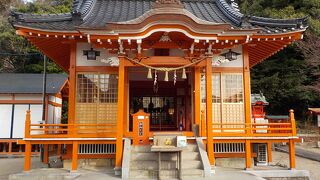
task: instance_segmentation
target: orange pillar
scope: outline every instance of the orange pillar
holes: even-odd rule
[[[201,102],[200,91],[200,80],[201,76],[200,71],[200,67],[195,67],[194,70],[194,104],[194,123],[199,127],[198,131],[199,131],[199,136],[201,134],[200,132],[204,131],[203,130],[201,125],[200,127],[201,121],[201,113],[200,106]]]
[[[43,147],[43,153],[44,151],[43,158],[43,163],[48,164],[49,160],[49,145],[48,144],[44,144]]]
[[[27,141],[25,145],[25,152],[24,171],[29,171],[31,166],[31,143]]]
[[[123,101],[124,99],[123,117],[123,123],[124,121],[123,129],[123,133],[126,134],[129,130],[129,123],[128,112],[129,106],[128,108],[129,103],[128,105],[129,95],[129,84],[128,73],[126,70],[124,73],[124,96]]]
[[[245,155],[246,165],[246,169],[250,169],[251,167],[251,144],[250,140],[246,140],[245,143]]]
[[[243,76],[244,94],[244,105],[245,117],[246,129],[246,134],[251,134],[250,125],[249,125],[251,122],[251,105],[250,101],[251,97],[250,86],[250,73],[249,56],[248,47],[247,45],[243,45]]]
[[[76,44],[75,42],[71,42],[70,45],[70,55],[69,78],[69,90],[68,109],[68,124],[74,124],[75,122],[75,108],[76,90]],[[68,132],[69,134],[73,134],[74,132],[74,128],[69,126]]]
[[[212,57],[208,57],[206,60],[206,111],[207,137],[207,151],[209,160],[211,165],[213,165],[215,164],[214,155],[213,143],[212,128]]]
[[[267,145],[267,149],[268,163],[272,162],[272,142],[268,142]]]
[[[117,122],[116,142],[116,152],[115,167],[116,169],[120,169],[121,168],[122,160],[123,140],[122,141],[123,135],[123,123],[124,118],[123,114],[124,104],[124,88],[125,82],[124,84],[125,78],[125,68],[124,63],[125,59],[123,57],[119,57],[119,63],[118,82],[118,103]]]
[[[72,147],[72,160],[71,171],[75,171],[77,170],[78,152],[78,141],[74,141]]]
[[[290,169],[295,169],[296,166],[295,161],[295,150],[294,141],[295,140],[291,139],[289,141],[289,155],[290,165]]]

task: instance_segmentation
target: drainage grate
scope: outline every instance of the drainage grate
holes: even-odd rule
[[[79,154],[115,154],[116,152],[116,145],[114,144],[79,144],[78,153]]]
[[[214,152],[217,153],[244,153],[245,151],[245,147],[244,143],[215,143],[214,146]]]

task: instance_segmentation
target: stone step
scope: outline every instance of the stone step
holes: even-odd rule
[[[151,152],[151,146],[149,145],[146,145],[142,146],[132,146],[132,152]],[[196,144],[188,144],[186,149],[182,151],[187,151],[198,152],[198,148]]]
[[[141,170],[157,170],[158,168],[158,161],[146,160],[137,160],[135,161],[131,161],[130,164],[130,169]],[[201,161],[197,160],[191,160],[187,161],[182,161],[182,169],[200,169],[202,168],[202,164]],[[161,169],[166,169],[170,170],[171,169],[175,169],[177,166],[177,161],[169,160],[162,160],[161,163]]]
[[[158,170],[158,161],[152,160],[153,161],[147,160],[138,160],[134,161],[131,161],[130,165],[130,169],[137,170]],[[176,161],[172,161],[172,160],[167,161],[165,160],[166,161],[161,161],[161,169],[175,169],[177,166]]]
[[[131,161],[140,160],[158,160],[158,153],[148,152],[135,152],[131,154]],[[162,153],[161,155],[161,159],[164,160],[177,160],[177,154],[175,153]]]
[[[186,152],[182,152],[181,157],[182,155],[182,160],[199,160],[201,159],[200,156],[199,152],[198,152],[184,151]]]
[[[183,150],[183,152],[186,151],[198,152],[198,146],[195,144],[188,144],[186,150]]]
[[[132,152],[131,157],[131,161],[138,160],[158,160],[158,153],[148,152]],[[200,157],[199,152],[183,151],[181,157],[182,155],[182,160],[200,160]],[[162,153],[161,155],[161,159],[164,160],[177,160],[177,153]]]
[[[199,160],[189,160],[185,161],[187,160],[182,160],[182,169],[202,169],[202,162]]]
[[[157,179],[158,175],[158,171],[156,170],[132,170],[131,169],[130,174],[131,179]],[[199,169],[183,169],[181,173],[182,178],[185,177],[192,177],[199,178],[203,177],[203,170]],[[178,178],[178,170],[174,169],[175,170],[161,170],[161,179],[174,179]]]

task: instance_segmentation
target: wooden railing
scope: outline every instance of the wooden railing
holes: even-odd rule
[[[116,124],[31,124],[30,110],[29,112],[28,110],[26,115],[25,130],[25,138],[78,138],[111,137],[115,137],[116,135]]]
[[[212,136],[215,137],[241,137],[245,136],[250,137],[281,137],[296,136],[296,123],[294,117],[294,111],[290,110],[289,118],[286,122],[260,123],[212,123]],[[201,119],[202,117],[201,124],[201,134],[202,136],[206,136],[206,126],[205,121],[205,117],[202,112]]]

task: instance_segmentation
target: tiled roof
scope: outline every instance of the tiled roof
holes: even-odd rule
[[[33,93],[42,93],[43,89],[43,75],[41,74],[32,74],[12,73],[0,73],[0,93]],[[49,94],[54,94],[58,93],[67,80],[67,76],[63,74],[49,74],[47,75],[46,92]]]
[[[71,12],[66,14],[44,15],[33,15],[14,12],[11,15],[15,17],[12,21],[14,25],[39,29],[59,31],[73,31],[80,27],[83,28],[88,28],[97,29],[105,27],[107,23],[114,22],[122,22],[132,20],[141,16],[152,9],[152,5],[156,0],[75,0]],[[262,33],[278,33],[297,30],[306,28],[306,18],[285,20],[281,19],[275,19],[258,17],[254,16],[248,17],[236,11],[224,0],[181,0],[182,3],[185,9],[200,19],[215,23],[226,23],[230,24],[237,29],[241,29],[262,28]]]
[[[262,93],[259,94],[251,94],[251,104],[254,105],[258,102],[262,102],[264,106],[265,105],[267,105],[270,103],[268,102],[267,101],[265,97]]]

